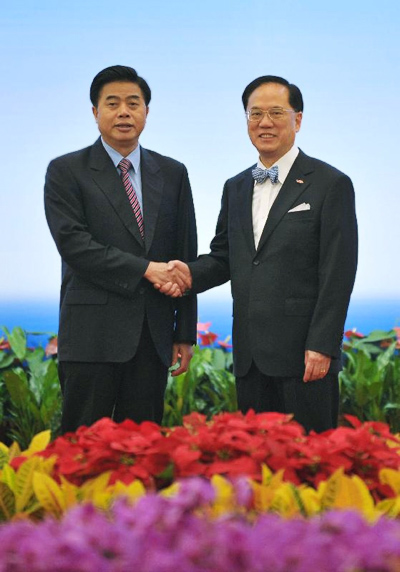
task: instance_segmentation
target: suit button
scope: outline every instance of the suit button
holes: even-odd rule
[[[254,262],[253,260],[253,265],[256,266],[257,266],[261,263],[260,262],[259,260],[255,260]]]

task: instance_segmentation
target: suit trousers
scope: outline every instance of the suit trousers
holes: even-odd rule
[[[159,357],[152,340],[148,326],[145,320],[138,348],[134,357],[126,363],[96,363],[60,361],[59,366],[59,375],[63,397],[62,420],[62,432],[74,431],[81,425],[90,425],[102,417],[111,417],[117,422],[121,422],[127,418],[139,423],[146,420],[160,424],[163,416],[165,387],[167,383],[168,369]]]
[[[252,408],[256,413],[267,412],[280,412],[294,415],[294,419],[302,425],[308,433],[312,430],[320,432],[337,427],[339,406],[339,386],[337,374],[329,373],[322,379],[305,383],[302,378],[290,377],[274,377],[266,375],[259,371],[254,362],[246,376],[236,378],[236,384],[239,410],[245,413]]]

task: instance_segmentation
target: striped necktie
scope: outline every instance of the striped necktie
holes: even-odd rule
[[[118,166],[121,171],[121,178],[127,194],[137,222],[142,239],[144,239],[144,223],[139,202],[128,173],[129,170],[132,166],[131,162],[125,158],[120,161]]]

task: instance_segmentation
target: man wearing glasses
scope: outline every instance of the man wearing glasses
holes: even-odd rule
[[[307,156],[295,145],[295,137],[301,126],[303,111],[303,100],[299,88],[280,77],[264,76],[253,80],[245,89],[242,98],[247,120],[248,134],[259,155],[257,164],[228,180],[225,184],[215,237],[211,244],[211,252],[186,267],[175,260],[170,267],[190,268],[193,291],[200,292],[231,280],[234,307],[233,346],[239,408],[244,412],[252,407],[256,412],[271,411],[290,413],[308,430],[322,431],[337,426],[339,398],[338,377],[343,329],[355,277],[357,261],[357,229],[353,186],[348,176],[323,162]],[[168,284],[160,289],[168,293]]]

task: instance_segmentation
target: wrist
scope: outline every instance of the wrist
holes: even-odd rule
[[[154,262],[149,262],[149,263],[143,275],[144,278],[150,281],[153,274],[154,268]]]

